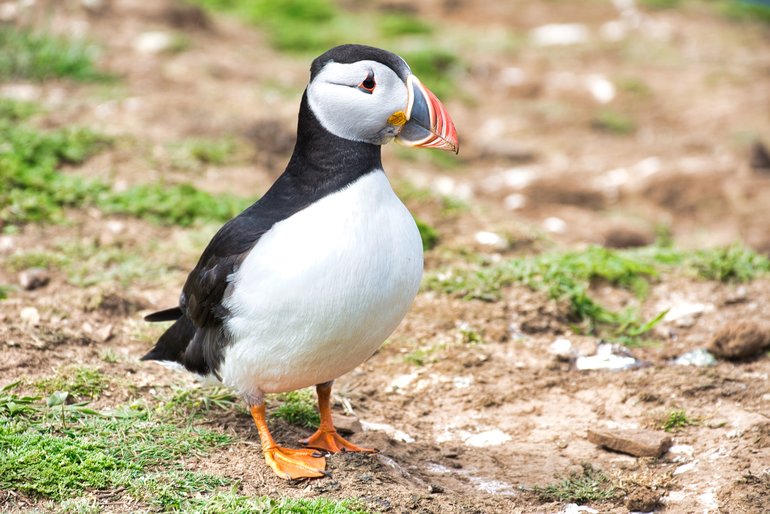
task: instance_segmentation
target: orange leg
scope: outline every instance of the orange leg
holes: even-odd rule
[[[378,451],[375,449],[363,448],[353,444],[341,437],[337,432],[333,425],[330,401],[332,382],[316,385],[321,423],[318,430],[308,438],[300,441],[300,443],[308,447],[324,450],[331,453],[344,452],[362,452],[373,453]]]
[[[278,446],[270,434],[265,417],[265,405],[250,405],[250,410],[259,434],[266,463],[270,466],[279,477],[286,479],[309,478],[327,476],[325,469],[326,463],[325,458],[316,451],[307,449],[291,449]]]

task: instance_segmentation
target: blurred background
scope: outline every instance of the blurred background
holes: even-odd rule
[[[292,149],[298,105],[312,59],[336,43],[361,42],[398,52],[450,108],[463,143],[460,156],[387,147],[384,158],[394,183],[413,209],[450,244],[475,244],[476,231],[496,232],[506,245],[539,238],[625,247],[649,244],[662,237],[689,247],[713,246],[740,241],[761,252],[770,252],[770,164],[766,145],[770,132],[768,4],[746,1],[627,0],[581,2],[548,1],[494,2],[433,1],[417,3],[396,0],[377,2],[204,0],[147,2],[125,0],[41,1],[0,2],[2,98],[34,102],[45,109],[47,126],[77,125],[113,140],[79,170],[79,175],[110,183],[113,190],[138,185],[194,186],[204,192],[253,199],[280,173]],[[27,197],[19,209],[2,206],[2,224],[17,224],[29,215],[23,211],[48,208]],[[113,211],[135,210],[121,195],[110,199]],[[85,197],[81,203],[97,206],[107,201]]]
[[[262,495],[362,500],[369,511],[478,512],[557,512],[569,503],[592,504],[604,511],[765,512],[770,491],[770,357],[770,3],[762,0],[421,0],[0,0],[0,349],[0,472],[0,509],[68,512],[256,509]],[[424,286],[405,322],[372,359],[336,384],[337,409],[360,418],[353,441],[384,450],[378,458],[333,457],[334,479],[289,486],[264,473],[251,422],[232,393],[191,388],[186,379],[138,362],[164,328],[142,322],[140,315],[175,304],[186,276],[219,226],[258,198],[283,171],[294,144],[298,108],[312,59],[332,46],[353,41],[396,51],[449,109],[460,137],[460,155],[388,145],[383,151],[384,167],[396,191],[417,219],[427,256]],[[647,460],[605,451],[585,439],[586,430],[599,426],[649,429],[674,436],[678,452]],[[274,399],[271,422],[278,440],[290,444],[309,433],[315,407],[312,392]],[[327,512],[361,512],[333,503]],[[96,445],[70,448],[85,437]]]

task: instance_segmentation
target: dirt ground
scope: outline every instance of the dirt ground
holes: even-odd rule
[[[531,490],[590,462],[633,493],[658,497],[656,512],[770,513],[770,358],[720,363],[712,367],[676,366],[671,361],[687,351],[706,347],[721,327],[739,320],[770,320],[770,278],[739,285],[706,282],[673,274],[656,279],[643,308],[649,314],[671,306],[699,306],[693,314],[665,322],[656,329],[657,344],[630,350],[644,365],[623,371],[582,371],[554,358],[548,347],[562,336],[589,353],[599,341],[574,334],[558,305],[526,287],[509,287],[498,302],[469,301],[422,291],[404,322],[373,358],[337,382],[336,389],[367,429],[350,437],[357,444],[380,448],[377,456],[337,455],[328,459],[333,478],[287,483],[271,475],[259,453],[252,420],[235,412],[205,422],[242,438],[223,452],[188,464],[194,468],[242,479],[241,494],[339,498],[362,497],[369,508],[386,512],[500,513],[565,511],[564,503],[543,503]],[[753,139],[770,140],[770,45],[767,26],[733,22],[707,9],[621,12],[610,2],[431,2],[420,3],[417,13],[460,34],[446,43],[467,63],[458,80],[459,93],[447,101],[463,145],[456,166],[422,157],[412,162],[388,147],[383,156],[389,177],[461,199],[470,207],[447,215],[435,202],[407,201],[412,211],[438,228],[442,243],[426,255],[426,272],[459,264],[465,249],[493,258],[527,255],[546,248],[581,247],[588,243],[616,246],[647,245],[664,233],[685,249],[744,241],[759,252],[770,253],[770,171],[750,165]],[[291,149],[299,97],[308,75],[308,60],[272,51],[259,31],[227,18],[202,19],[173,1],[114,0],[98,13],[64,1],[48,23],[58,31],[84,33],[103,47],[99,65],[121,77],[120,86],[60,84],[0,84],[0,95],[26,95],[50,107],[49,126],[77,123],[124,139],[73,171],[123,184],[188,181],[210,192],[260,195],[279,173]],[[14,292],[0,304],[0,384],[50,374],[64,364],[92,365],[131,384],[133,392],[150,399],[154,387],[188,382],[186,378],[139,360],[161,329],[144,325],[140,316],[173,303],[207,236],[97,212],[70,211],[67,225],[26,226],[17,234],[3,236],[0,258],[66,241],[89,241],[140,253],[166,266],[125,286],[111,281],[80,288],[55,271],[45,289]],[[585,438],[591,427],[659,429],[667,413],[680,408],[698,422],[672,433],[675,447],[659,459],[637,458],[600,449]],[[218,137],[228,134],[247,142],[249,157],[237,164],[205,167],[192,173],[163,166],[164,145],[190,137]],[[585,23],[587,42],[568,46],[538,46],[529,31],[546,23]],[[141,53],[135,42],[146,31],[183,31],[190,46],[181,52]],[[596,123],[597,113],[608,107],[633,119],[635,131],[621,135]],[[606,105],[593,97],[588,84],[602,76],[617,84],[614,98]],[[306,431],[275,421],[275,437],[291,445]],[[591,506],[601,512],[628,512],[627,497]],[[508,242],[500,248],[477,242],[478,231],[496,232]],[[17,283],[16,271],[0,265],[0,283]],[[430,350],[421,366],[404,358],[418,348]],[[130,395],[118,389],[99,401],[118,403]],[[36,307],[39,321],[20,320],[24,307]],[[113,364],[99,358],[107,348],[122,357]],[[481,335],[481,343],[463,341],[469,328]],[[403,2],[377,2],[371,8],[395,8]]]

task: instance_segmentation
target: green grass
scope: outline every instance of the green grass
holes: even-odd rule
[[[682,3],[682,0],[640,0],[640,6],[655,9],[674,9],[680,7]]]
[[[661,428],[667,432],[677,431],[688,426],[694,425],[698,422],[693,418],[688,417],[685,411],[681,409],[677,409],[670,412],[662,423]]]
[[[759,0],[723,0],[718,2],[719,7],[726,16],[732,19],[742,21],[756,21],[764,23],[770,23],[770,5],[766,2]]]
[[[615,135],[627,135],[636,132],[636,124],[631,118],[626,115],[610,109],[602,109],[597,115],[592,122],[592,126],[599,131]]]
[[[97,397],[105,390],[109,383],[107,377],[96,368],[68,366],[59,369],[54,376],[41,379],[35,382],[34,386],[42,392],[50,394],[58,391],[70,393],[72,395],[81,398],[87,398],[92,399]]]
[[[0,148],[0,223],[14,225],[32,222],[48,222],[64,218],[62,208],[94,206],[108,213],[130,215],[158,223],[186,226],[202,221],[225,221],[236,215],[250,203],[248,199],[227,195],[213,195],[187,184],[165,186],[158,184],[136,185],[124,191],[113,191],[108,183],[94,179],[87,179],[61,169],[66,164],[79,164],[111,143],[107,138],[86,129],[68,128],[44,131],[19,121],[32,112],[32,108],[23,103],[3,102],[0,106],[0,138],[4,143]],[[206,146],[195,149],[196,158],[214,160],[222,158],[223,148],[217,148],[217,152]]]
[[[620,493],[612,484],[608,477],[600,471],[593,468],[590,464],[584,463],[581,472],[573,472],[563,478],[559,482],[545,486],[535,486],[533,490],[540,500],[546,502],[554,501],[583,504],[589,502],[600,502],[612,500]]]
[[[307,428],[317,428],[320,423],[320,416],[317,409],[316,402],[313,392],[309,389],[304,389],[276,395],[276,399],[281,402],[279,406],[270,410],[269,414],[271,418],[281,419],[289,423]]]
[[[141,483],[148,476],[165,476],[168,483],[177,482],[176,477],[187,472],[181,468],[180,457],[189,458],[230,442],[230,436],[191,426],[178,426],[154,415],[140,404],[122,407],[113,411],[97,412],[81,404],[66,405],[64,396],[54,392],[45,403],[40,396],[18,396],[13,392],[17,385],[13,384],[0,390],[0,489],[18,491],[34,497],[44,497],[58,501],[71,498],[90,490],[127,488],[132,496],[142,499],[149,488]],[[206,475],[194,473],[195,480],[206,481]],[[188,481],[194,482],[187,474]]]
[[[438,245],[440,237],[436,229],[431,226],[427,223],[415,217],[415,219],[422,241],[424,250],[427,251],[432,249]]]
[[[125,286],[139,280],[155,280],[170,269],[160,258],[148,260],[148,255],[160,253],[157,241],[151,241],[143,248],[128,251],[119,244],[109,245],[100,245],[89,238],[81,240],[68,240],[50,243],[48,248],[18,252],[8,257],[5,264],[10,271],[18,271],[34,267],[63,272],[71,285],[82,287],[113,282]]]
[[[55,78],[65,78],[77,81],[103,81],[109,79],[109,75],[98,70],[94,64],[96,53],[95,47],[82,41],[75,41],[5,25],[0,27],[0,81],[21,80],[43,81]]]
[[[454,52],[435,42],[435,28],[427,20],[408,14],[388,14],[368,15],[341,8],[332,0],[291,0],[273,3],[269,0],[188,0],[213,12],[222,12],[239,18],[264,30],[271,45],[278,50],[308,56],[317,56],[334,46],[345,43],[356,42],[383,47],[400,54],[424,84],[441,98],[454,94],[456,76],[464,67]]]
[[[650,281],[656,279],[661,271],[678,269],[703,279],[731,282],[745,282],[770,272],[770,260],[740,245],[689,252],[657,246],[628,250],[615,250],[592,246],[584,250],[548,253],[484,266],[480,265],[428,274],[423,283],[424,288],[470,299],[498,301],[503,289],[516,283],[547,292],[550,298],[568,302],[572,321],[582,324],[581,331],[613,339],[626,344],[635,344],[663,318],[664,312],[648,320],[642,319],[637,309],[630,307],[620,311],[613,311],[603,306],[591,296],[592,285],[601,282],[631,291],[641,300],[646,296]]]
[[[183,388],[173,388],[173,394],[163,405],[164,409],[176,416],[184,416],[190,418],[203,416],[214,410],[236,410],[245,414],[246,410],[238,396],[229,389],[217,387],[187,387]]]
[[[278,500],[270,498],[243,496],[231,491],[225,493],[221,492],[204,499],[194,498],[187,502],[185,510],[193,512],[231,513],[244,514],[256,513],[285,514],[366,514],[367,512],[356,500],[345,500],[339,501],[322,498],[310,499],[295,499],[287,498]]]
[[[229,163],[233,158],[237,148],[236,141],[232,138],[227,137],[214,139],[206,138],[191,138],[172,145],[170,145],[171,161],[172,166],[179,169],[196,169],[203,165],[223,165]]]

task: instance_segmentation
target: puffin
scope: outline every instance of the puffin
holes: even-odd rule
[[[312,61],[309,81],[300,101],[295,148],[284,171],[261,198],[218,230],[184,283],[177,306],[145,316],[147,322],[174,321],[142,360],[158,361],[220,383],[238,393],[247,404],[257,429],[265,461],[280,478],[293,479],[327,476],[325,455],[338,452],[377,452],[354,444],[340,436],[333,425],[330,401],[333,381],[369,359],[404,318],[418,292],[423,270],[423,245],[414,218],[391,188],[381,163],[381,146],[395,139],[406,146],[459,151],[456,128],[442,102],[413,74],[404,59],[389,51],[364,45],[348,44],[334,47]],[[291,391],[315,385],[321,424],[316,432],[300,442],[304,448],[279,447],[271,435],[266,419],[265,394]]]

